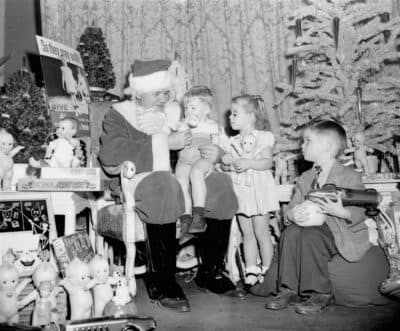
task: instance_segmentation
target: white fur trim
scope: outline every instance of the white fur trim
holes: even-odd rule
[[[171,88],[171,74],[167,71],[160,71],[148,75],[142,76],[133,76],[131,72],[128,79],[131,90],[134,94],[138,94],[157,91],[163,90]]]

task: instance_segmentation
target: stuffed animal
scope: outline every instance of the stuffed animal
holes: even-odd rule
[[[24,148],[24,146],[18,146],[14,148],[14,142],[15,144],[14,138],[8,131],[4,129],[0,129],[0,190],[11,190],[11,182],[13,174],[13,164],[14,166],[13,158],[18,152]]]
[[[90,278],[90,270],[89,265],[76,258],[70,262],[66,268],[65,272],[66,278],[61,281],[59,285],[63,285],[69,294],[71,309],[71,320],[76,320],[90,318],[93,304],[93,300],[90,288],[93,284]]]
[[[19,283],[19,274],[16,268],[12,264],[5,262],[0,267],[0,323],[19,323],[19,317],[18,310],[22,307],[18,298],[20,294],[29,283],[30,283],[31,279],[30,278],[26,278]]]
[[[93,278],[94,284],[93,288],[94,302],[94,316],[99,317],[103,316],[104,307],[113,297],[113,290],[111,286],[117,283],[117,277],[110,277],[109,265],[107,261],[104,257],[100,255],[95,255],[89,263],[90,273]]]

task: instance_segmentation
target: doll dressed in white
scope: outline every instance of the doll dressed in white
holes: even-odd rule
[[[0,186],[1,190],[11,190],[11,182],[13,174],[13,167],[14,165],[13,158],[18,152],[24,148],[23,146],[18,146],[14,148],[14,142],[15,144],[14,138],[9,132],[4,129],[0,129]]]
[[[67,61],[63,59],[62,62],[62,66],[60,67],[62,80],[62,86],[66,93],[69,94],[72,100],[74,108],[78,108],[78,102],[76,97],[77,93],[77,82],[76,82],[71,69],[68,65]]]
[[[65,271],[66,278],[59,283],[64,286],[69,295],[71,310],[71,320],[76,320],[90,318],[92,312],[93,300],[90,288],[93,284],[90,277],[90,270],[89,265],[76,258],[70,262]]]
[[[94,307],[94,316],[99,317],[103,316],[103,312],[106,305],[113,297],[113,292],[112,285],[116,284],[118,279],[115,277],[110,277],[109,265],[107,261],[104,257],[100,255],[95,255],[89,263],[90,273],[93,279],[93,285]]]
[[[75,138],[77,130],[77,123],[75,119],[71,118],[64,118],[59,123],[56,132],[58,138],[50,142],[46,150],[45,160],[38,161],[31,157],[29,160],[29,165],[34,168],[49,167],[69,168],[74,167],[79,167],[80,163],[79,158],[75,156],[74,150],[79,147],[79,140]]]
[[[0,323],[19,323],[19,317],[18,310],[22,307],[18,298],[20,294],[24,289],[30,282],[32,280],[30,278],[26,278],[19,282],[19,274],[17,270],[14,265],[6,262],[0,266]]]

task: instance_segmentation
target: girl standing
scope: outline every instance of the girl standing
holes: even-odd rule
[[[274,179],[271,171],[272,163],[272,150],[275,140],[273,134],[267,130],[268,122],[263,99],[259,96],[242,95],[232,99],[231,114],[229,118],[232,129],[239,131],[238,135],[230,138],[232,144],[238,152],[236,156],[226,153],[222,158],[222,162],[225,168],[229,166],[231,172],[235,192],[238,198],[239,206],[237,217],[243,236],[244,253],[246,270],[246,277],[245,282],[248,286],[252,286],[258,281],[263,281],[263,277],[270,266],[273,254],[273,247],[269,228],[270,222],[269,213],[279,209],[279,202]],[[258,255],[261,259],[261,265],[257,265]]]

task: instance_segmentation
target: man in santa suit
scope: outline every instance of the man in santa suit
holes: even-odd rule
[[[166,60],[144,61],[135,60],[129,78],[129,84],[133,99],[113,105],[104,118],[99,159],[106,171],[117,174],[123,161],[133,161],[136,167],[135,183],[136,187],[134,195],[136,212],[145,224],[147,254],[149,262],[149,268],[146,283],[150,298],[163,307],[172,310],[183,312],[189,311],[189,304],[181,288],[175,280],[175,274],[177,243],[176,238],[176,222],[184,211],[184,200],[180,185],[171,172],[169,151],[182,149],[191,142],[190,132],[172,132],[167,124],[166,108],[169,103],[171,88],[171,73],[168,69],[172,63]],[[211,173],[206,181],[208,191],[206,205],[207,231],[197,238],[197,248],[202,262],[195,280],[198,286],[216,293],[242,296],[243,292],[237,289],[222,272],[224,259],[229,239],[230,223],[238,207],[230,178],[224,173]],[[202,157],[217,161],[223,152],[216,146],[211,144],[199,147]]]

